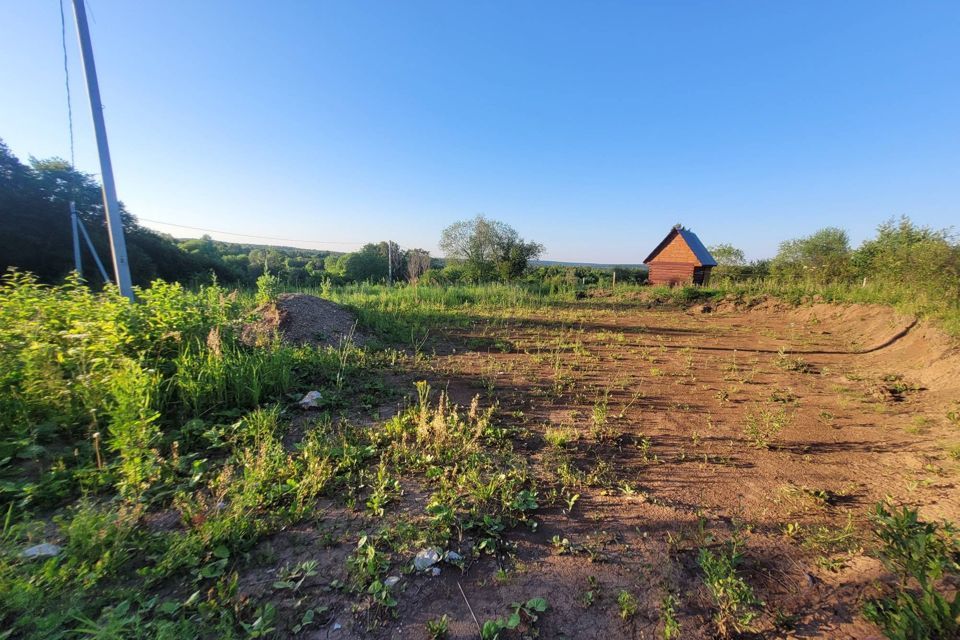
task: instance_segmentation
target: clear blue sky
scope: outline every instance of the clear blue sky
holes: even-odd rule
[[[886,218],[903,214],[938,228],[960,221],[960,2],[899,2],[512,2],[418,1],[255,2],[91,0],[91,25],[120,197],[139,217],[263,236],[357,242],[387,239],[433,250],[444,225],[480,212],[509,223],[527,237],[546,244],[548,259],[638,263],[676,221],[693,228],[707,244],[733,242],[753,257],[772,256],[779,241],[834,224],[847,228],[856,244]],[[69,156],[58,0],[0,0],[0,135],[20,157]],[[67,25],[79,168],[97,173],[95,149],[74,31]],[[185,237],[197,233],[149,224]]]

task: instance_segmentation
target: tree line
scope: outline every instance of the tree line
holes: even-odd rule
[[[402,250],[394,243],[389,251],[386,242],[369,244],[351,253],[221,242],[208,237],[182,240],[143,227],[121,201],[120,206],[132,278],[136,284],[145,285],[156,279],[189,283],[210,280],[213,276],[222,282],[251,285],[263,274],[269,273],[285,284],[296,286],[318,286],[324,282],[386,281],[391,273],[396,281],[415,280],[432,267],[442,267],[422,249]],[[110,273],[110,245],[105,220],[100,183],[91,175],[77,170],[60,157],[41,160],[32,157],[24,164],[0,139],[0,269],[13,268],[34,273],[43,282],[59,282],[74,269],[69,201],[74,201],[78,217],[85,227],[98,254]],[[88,249],[82,242],[81,253],[85,279],[94,286],[103,282]]]
[[[714,272],[715,277],[734,280],[765,279],[789,284],[802,282],[823,285],[838,283],[865,284],[870,283],[908,288],[955,305],[960,305],[960,244],[951,229],[937,229],[917,224],[905,217],[887,220],[878,226],[876,235],[855,248],[851,246],[848,233],[841,228],[827,227],[807,236],[782,242],[774,259],[747,262],[742,251],[728,244],[713,246],[709,249],[719,263]]]
[[[440,284],[523,281],[563,286],[609,283],[616,272],[617,283],[644,283],[646,270],[536,265],[545,248],[539,243],[522,238],[510,225],[481,215],[453,223],[441,232],[439,245],[446,258],[436,258],[423,249],[405,249],[389,242],[370,243],[350,253],[220,242],[208,237],[183,240],[142,227],[121,202],[121,213],[134,283],[144,285],[156,279],[189,283],[212,279],[249,286],[267,273],[283,285],[307,287],[358,282],[398,282]],[[713,277],[735,280],[759,279],[786,283],[805,282],[818,284],[868,282],[894,284],[960,304],[960,245],[950,229],[938,230],[919,225],[905,217],[881,223],[875,236],[854,249],[845,230],[833,227],[781,243],[774,259],[747,262],[741,250],[727,243],[709,247],[718,262]],[[80,172],[60,158],[21,162],[0,139],[0,268],[13,267],[36,274],[42,282],[59,282],[74,269],[68,202],[72,200],[101,258],[109,265],[110,250],[99,183],[89,174]],[[100,278],[85,246],[82,251],[85,278],[96,286]]]
[[[184,282],[209,281],[213,276],[222,282],[252,285],[266,273],[284,285],[305,287],[358,282],[410,282],[453,283],[515,280],[527,274],[531,262],[543,252],[542,244],[524,241],[511,226],[481,216],[455,223],[443,231],[440,244],[448,258],[437,259],[421,248],[404,249],[391,242],[370,243],[350,253],[222,242],[205,235],[201,238],[181,240],[141,226],[123,203],[119,203],[133,282],[143,286],[156,279]],[[77,170],[60,157],[41,160],[32,157],[23,164],[0,139],[0,268],[13,268],[34,273],[42,282],[59,282],[74,269],[69,202],[74,201],[78,216],[84,225],[99,256],[109,268],[110,245],[104,215],[100,183],[91,175]],[[103,284],[89,251],[84,245],[81,251],[85,279],[93,285]]]

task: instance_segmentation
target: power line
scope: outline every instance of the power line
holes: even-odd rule
[[[65,75],[65,81],[68,119],[69,131],[71,167],[75,169],[74,127],[73,129],[72,106],[68,60],[65,20],[63,5],[63,0],[59,1],[61,25],[61,34],[63,57],[63,64]]]
[[[262,240],[267,240],[281,242],[286,242],[316,244],[351,245],[360,246],[368,243],[363,242],[349,241],[327,241],[273,237],[239,233],[179,224],[139,217],[140,221],[147,222],[197,231]]]

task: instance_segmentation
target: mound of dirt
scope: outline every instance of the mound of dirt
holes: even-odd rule
[[[256,309],[257,320],[244,326],[241,333],[241,341],[252,346],[266,343],[276,334],[285,342],[298,345],[308,344],[313,345],[339,346],[345,340],[350,339],[359,344],[364,343],[364,337],[356,329],[356,317],[352,312],[338,304],[307,294],[288,294],[280,294],[276,301],[265,304]]]
[[[876,304],[839,304],[816,303],[780,311],[780,316],[802,325],[814,326],[822,332],[832,334],[848,344],[849,354],[858,356],[865,369],[901,376],[910,384],[918,384],[940,398],[952,402],[960,392],[960,346],[955,338],[950,337],[930,322],[900,313],[889,306]],[[889,394],[880,388],[879,393]],[[755,306],[751,311],[760,310]]]

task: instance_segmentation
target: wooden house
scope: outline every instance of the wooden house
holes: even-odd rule
[[[671,285],[691,283],[701,285],[708,285],[711,269],[718,264],[697,236],[691,231],[677,224],[643,262],[649,267],[648,281],[652,284],[666,284]]]

